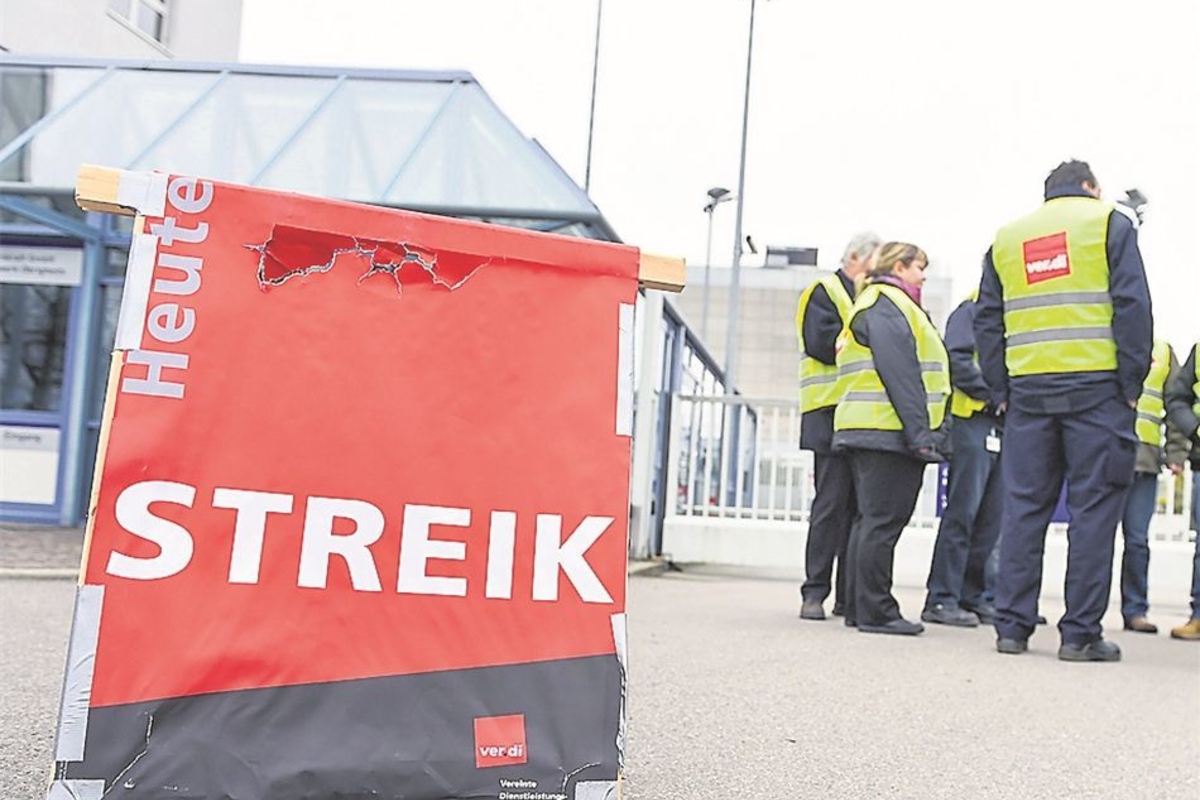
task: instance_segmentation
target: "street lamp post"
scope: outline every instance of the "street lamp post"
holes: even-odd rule
[[[727,394],[732,394],[736,387],[736,349],[737,345],[740,284],[740,261],[742,254],[742,227],[749,102],[750,94],[754,19],[756,0],[750,0],[750,10],[746,75],[741,140],[741,148],[736,207],[734,245],[730,287],[726,350],[725,383]]]
[[[710,280],[712,257],[713,217],[715,208],[719,204],[733,199],[728,189],[720,187],[714,187],[709,189],[707,193],[710,200],[703,208],[708,217],[707,246],[705,264],[701,327],[701,338],[707,342],[707,329],[709,305]]]

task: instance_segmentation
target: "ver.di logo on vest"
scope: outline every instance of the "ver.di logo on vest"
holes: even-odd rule
[[[1023,247],[1027,284],[1033,284],[1052,279],[1069,275],[1071,271],[1067,246],[1066,231],[1025,241]]]

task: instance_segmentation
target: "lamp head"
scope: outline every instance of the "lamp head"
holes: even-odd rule
[[[718,204],[733,199],[733,197],[728,189],[721,187],[713,187],[707,191],[710,201],[705,205],[704,210],[707,213],[711,213]]]

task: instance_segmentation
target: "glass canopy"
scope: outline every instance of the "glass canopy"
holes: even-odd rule
[[[135,170],[157,170],[198,175],[233,182],[612,240],[618,238],[588,197],[537,143],[521,134],[469,73],[271,67],[254,65],[192,65],[169,61],[136,62],[6,57],[0,64],[0,191],[72,192],[79,164],[89,163]]]

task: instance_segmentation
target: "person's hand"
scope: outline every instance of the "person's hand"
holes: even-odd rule
[[[1128,407],[1132,409],[1136,409],[1137,404],[1137,400],[1127,400]]]
[[[1183,472],[1183,468],[1182,464],[1170,464],[1169,469],[1172,475],[1178,476]]]

